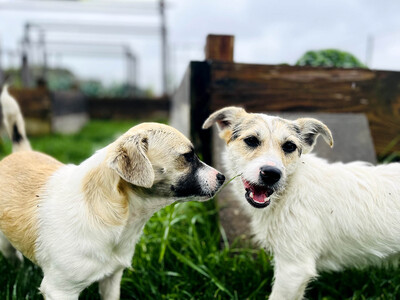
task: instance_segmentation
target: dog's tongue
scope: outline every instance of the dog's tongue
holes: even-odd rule
[[[265,203],[268,199],[267,200],[267,195],[263,193],[253,193],[253,200],[258,203]]]
[[[250,196],[255,202],[263,204],[264,203],[268,201],[268,192],[267,190],[257,186],[254,186],[250,184],[245,180],[243,180],[244,185],[245,189],[250,191]]]

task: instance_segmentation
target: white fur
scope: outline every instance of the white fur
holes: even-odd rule
[[[205,121],[203,128],[208,128],[214,123],[218,124],[220,135],[227,142],[226,149],[222,155],[223,163],[230,178],[241,174],[232,182],[234,189],[234,199],[240,203],[251,219],[251,228],[257,242],[274,255],[274,283],[269,300],[302,299],[308,282],[321,271],[339,271],[349,267],[362,268],[371,265],[398,265],[400,256],[400,163],[394,163],[386,165],[374,166],[364,162],[342,163],[330,163],[309,153],[317,137],[320,133],[328,144],[333,145],[333,140],[329,129],[322,123],[314,119],[299,119],[295,121],[273,118],[259,114],[248,114],[241,108],[229,107],[215,112]],[[245,197],[246,192],[242,179],[255,185],[260,184],[261,167],[272,164],[282,172],[280,180],[271,186],[275,192],[269,196],[270,204],[263,208],[256,208],[248,203]],[[244,138],[250,135],[257,136],[260,142],[257,147],[246,147]],[[297,147],[294,152],[285,152],[284,146],[287,140],[295,143]],[[231,140],[229,135],[232,128],[239,128],[238,136]],[[260,115],[264,121],[259,121]]]
[[[25,126],[24,122],[23,117],[18,104],[13,97],[9,94],[7,85],[5,85],[0,96],[0,104],[2,107],[3,122],[9,136],[12,137],[13,135],[13,126],[15,125],[22,137],[22,140],[18,143],[13,143],[13,151],[31,150],[30,144],[26,137]]]
[[[144,201],[134,194],[130,194],[130,215],[126,225],[112,227],[96,223],[95,228],[86,208],[81,183],[85,174],[102,162],[105,158],[107,148],[105,147],[80,165],[68,165],[61,168],[52,176],[46,187],[45,199],[41,203],[39,209],[39,216],[40,222],[36,253],[38,263],[43,269],[45,276],[41,286],[42,293],[46,295],[46,299],[77,299],[80,292],[91,283],[100,280],[100,289],[103,299],[119,299],[119,285],[123,269],[129,267],[134,253],[135,246],[141,235],[145,224],[156,211],[173,202],[167,199]],[[151,205],[145,203],[150,201]]]
[[[346,267],[364,267],[370,265],[380,265],[384,262],[397,264],[400,252],[400,164],[396,163],[374,167],[364,163],[344,164],[340,163],[330,164],[324,160],[309,154],[301,157],[296,170],[288,179],[284,193],[273,198],[270,206],[264,209],[252,208],[244,198],[244,189],[240,179],[233,182],[237,199],[251,217],[251,227],[261,245],[274,254],[275,268],[275,282],[270,299],[301,299],[308,281],[317,275],[317,271],[339,271]],[[226,154],[223,159],[228,170],[232,170],[231,161]],[[231,171],[230,176],[238,175]]]

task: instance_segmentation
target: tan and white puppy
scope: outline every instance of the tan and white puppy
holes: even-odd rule
[[[144,225],[155,212],[170,204],[180,200],[191,200],[204,201],[213,196],[224,182],[224,176],[198,159],[194,152],[192,143],[178,131],[169,126],[156,123],[144,123],[132,128],[111,144],[100,150],[79,165],[64,165],[51,157],[41,153],[32,151],[21,151],[13,153],[0,162],[0,226],[4,255],[9,257],[12,253],[11,244],[25,256],[42,268],[44,275],[40,290],[46,299],[78,299],[79,294],[85,287],[98,280],[102,299],[119,299],[120,283],[123,269],[130,266],[135,247],[142,233]],[[17,115],[12,118],[5,116],[4,120],[9,128],[13,128],[11,135],[16,150],[21,143],[27,143],[21,123],[7,123],[11,120],[22,120]]]
[[[251,218],[251,227],[257,241],[274,255],[274,283],[269,300],[302,299],[307,283],[321,271],[338,271],[348,267],[361,267],[391,263],[397,264],[400,257],[400,164],[394,163],[375,167],[367,163],[357,162],[347,164],[339,163],[330,163],[309,153],[312,149],[319,134],[332,147],[333,141],[330,130],[317,119],[303,118],[292,121],[264,114],[254,114],[237,107],[228,107],[213,113],[205,122],[202,128],[208,128],[217,123],[221,137],[226,143],[226,150],[223,154],[223,161],[229,176],[241,175],[241,179],[233,181],[236,199],[241,203]]]

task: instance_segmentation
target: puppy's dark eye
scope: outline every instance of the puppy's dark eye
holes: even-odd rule
[[[254,136],[251,136],[246,138],[245,137],[244,141],[249,147],[254,148],[258,147],[261,143],[259,139],[258,138]]]
[[[190,163],[191,162],[193,162],[195,158],[195,154],[194,151],[190,151],[192,152],[184,153],[183,155],[186,161]]]
[[[294,152],[297,148],[296,144],[292,143],[294,142],[288,141],[286,142],[282,145],[283,152],[284,151],[286,153],[290,153]]]

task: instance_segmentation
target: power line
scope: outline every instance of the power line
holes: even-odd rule
[[[0,9],[5,10],[36,11],[43,12],[43,11],[59,13],[66,13],[71,12],[75,13],[96,14],[122,14],[126,15],[137,14],[154,14],[157,10],[157,2],[143,2],[145,1],[137,2],[115,1],[76,1],[72,2],[60,1],[53,1],[49,0],[43,1],[24,1],[20,0],[4,1],[0,1]]]
[[[25,26],[26,26],[26,30],[33,29],[35,28],[40,29],[65,32],[86,32],[102,34],[121,34],[125,35],[140,34],[148,35],[153,34],[157,34],[157,35],[161,33],[159,26],[149,25],[134,25],[112,24],[96,23],[96,24],[84,22],[75,23],[57,22],[27,22]]]

